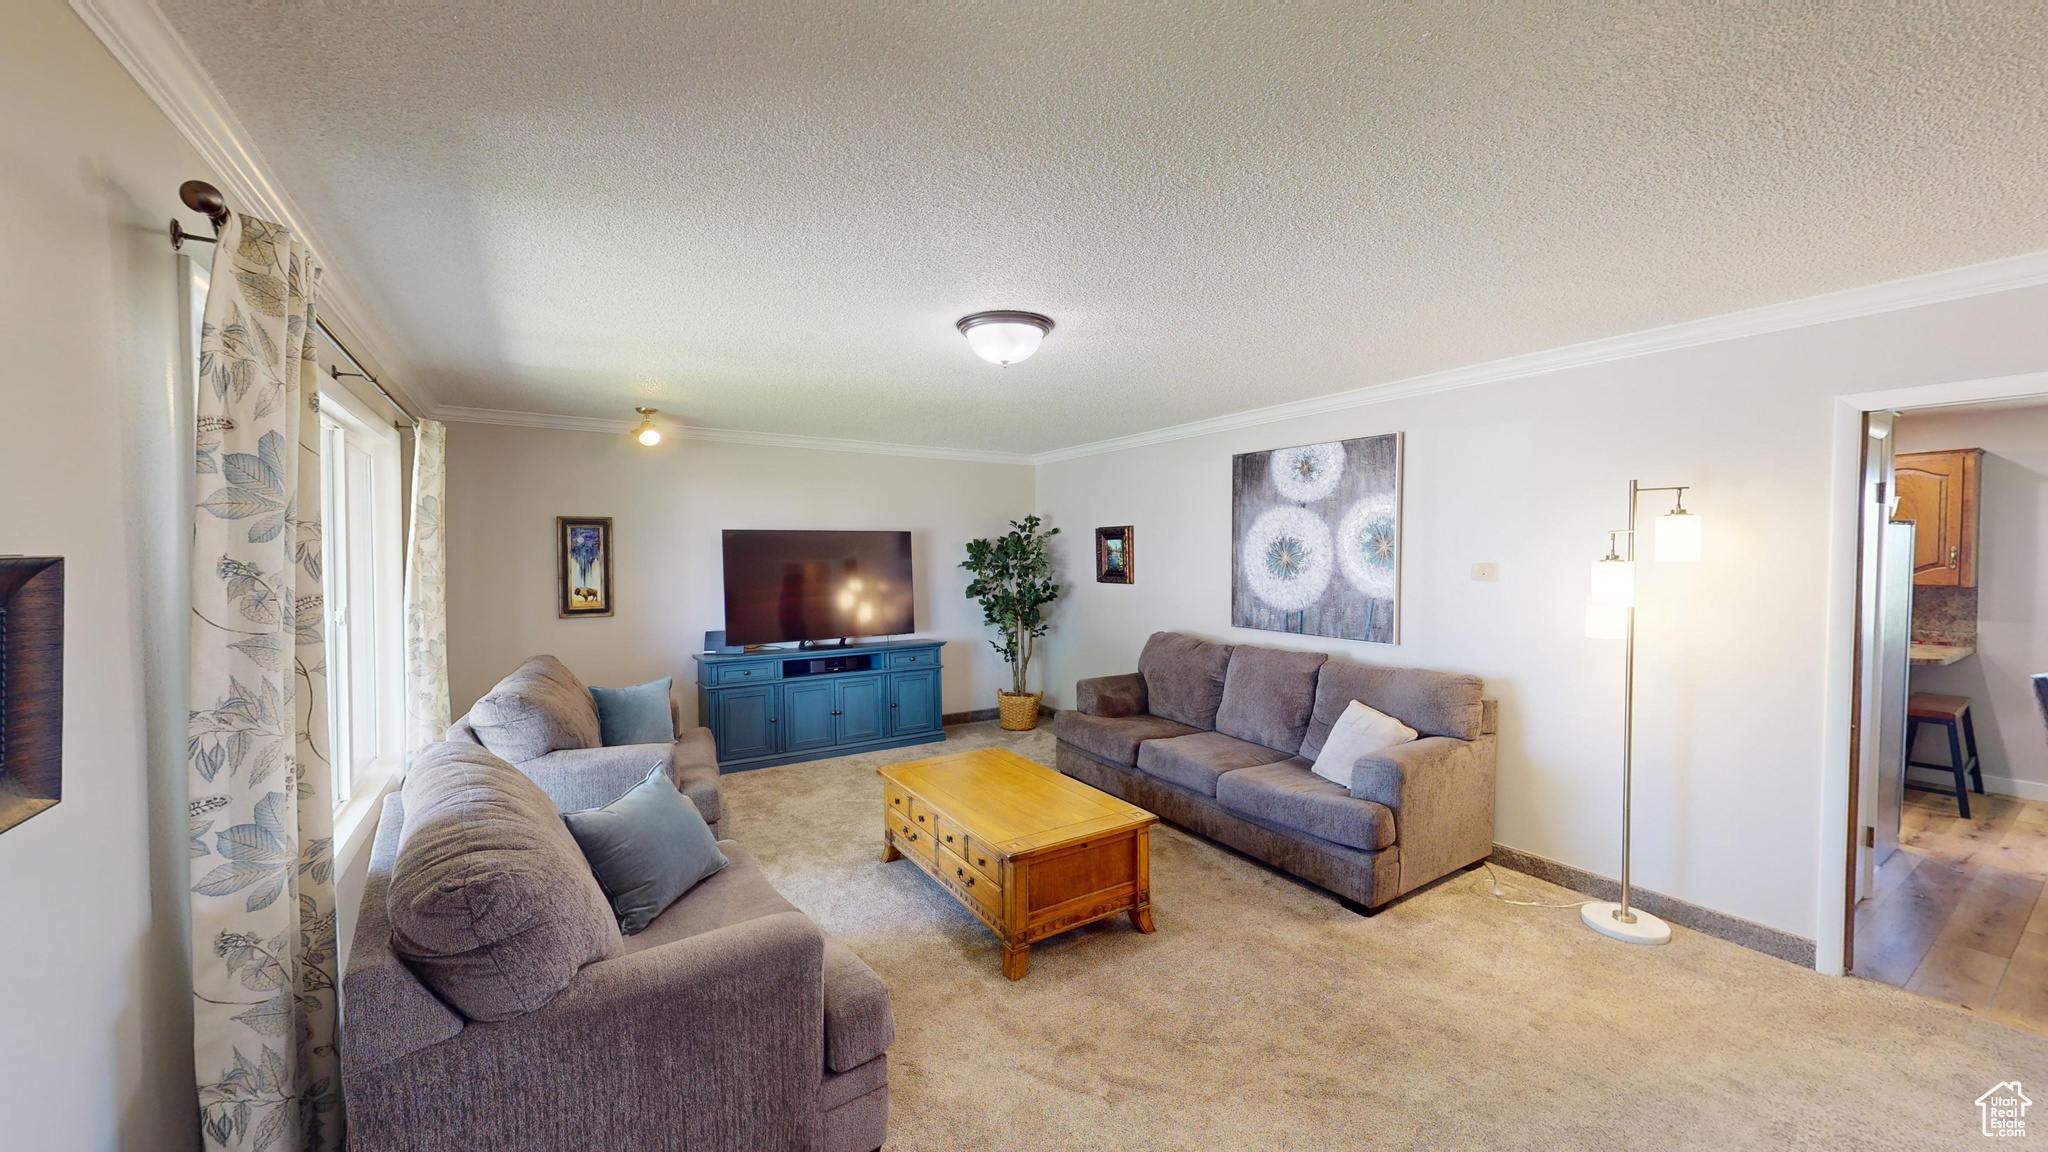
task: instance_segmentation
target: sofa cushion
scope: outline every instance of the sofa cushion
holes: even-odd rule
[[[1293,755],[1299,751],[1315,704],[1319,668],[1329,659],[1325,653],[1241,645],[1231,651],[1222,698],[1216,714],[1216,731]]]
[[[718,847],[730,864],[686,893],[637,934],[624,940],[624,952],[630,954],[747,921],[798,910],[772,885],[756,859],[737,841],[718,841]]]
[[[1333,725],[1353,699],[1406,723],[1423,736],[1445,736],[1466,741],[1481,735],[1483,681],[1477,676],[1346,663],[1333,660],[1321,666],[1313,713],[1300,753],[1312,760],[1318,755]]]
[[[665,761],[654,765],[640,783],[604,807],[564,814],[564,819],[611,902],[625,936],[636,934],[687,891],[728,865],[702,815],[676,788]]]
[[[584,964],[620,953],[624,944],[610,906],[557,809],[538,786],[507,762],[476,745],[444,743],[430,746],[415,758],[404,786],[405,825],[387,896],[393,949],[431,990],[471,1020],[505,1020],[534,1011],[566,987]]]
[[[1314,762],[1312,770],[1319,776],[1352,791],[1353,772],[1361,758],[1377,754],[1392,746],[1414,742],[1419,734],[1399,721],[1359,701],[1352,701],[1336,723]]]
[[[1149,638],[1139,659],[1139,671],[1145,680],[1149,714],[1204,730],[1214,730],[1217,710],[1222,700],[1231,648],[1179,633],[1158,631]]]
[[[1382,804],[1352,797],[1348,790],[1313,773],[1310,762],[1299,756],[1284,761],[1230,772],[1219,778],[1216,794],[1220,807],[1247,817],[1355,849],[1372,851],[1391,846],[1397,837],[1393,812]]]
[[[599,718],[601,744],[606,747],[651,743],[670,743],[676,736],[671,705],[672,677],[663,677],[645,683],[619,688],[592,686],[588,689]]]
[[[601,747],[602,741],[597,711],[588,690],[558,659],[546,655],[530,658],[472,706],[466,718],[484,747],[507,760],[518,762],[558,750]]]
[[[1106,761],[1133,766],[1137,763],[1141,742],[1197,733],[1201,729],[1153,715],[1113,718],[1093,716],[1070,709],[1057,712],[1054,727],[1056,737]]]
[[[1147,740],[1138,747],[1137,766],[1147,774],[1205,795],[1216,796],[1218,777],[1235,770],[1286,759],[1288,754],[1217,732],[1200,732],[1171,738]]]
[[[842,943],[828,937],[825,943],[823,962],[825,1047],[825,1066],[831,1072],[847,1072],[885,1053],[894,1040],[894,1024],[888,988],[870,967]]]

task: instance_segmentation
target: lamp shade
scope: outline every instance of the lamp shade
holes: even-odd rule
[[[1680,509],[1659,517],[1656,524],[1655,541],[1655,557],[1660,562],[1699,562],[1702,554],[1702,540],[1701,517]]]
[[[1589,596],[1586,603],[1585,633],[1588,638],[1618,640],[1626,638],[1630,611],[1627,607],[1602,604]]]
[[[1625,609],[1635,605],[1635,564],[1630,561],[1611,558],[1594,562],[1590,567],[1591,579],[1589,603],[1611,608]]]

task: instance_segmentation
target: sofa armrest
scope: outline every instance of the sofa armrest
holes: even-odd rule
[[[708,727],[695,727],[682,733],[674,745],[673,756],[673,779],[679,790],[691,799],[701,814],[716,832],[724,815],[717,748],[713,735]]]
[[[823,934],[805,915],[794,911],[762,917],[585,966],[563,992],[540,1009],[512,1020],[470,1024],[459,1034],[348,1084],[352,1146],[367,1148],[489,1148],[497,1152],[551,1152],[566,1148],[679,1148],[741,1152],[809,1152],[821,1131],[817,1097],[824,1069]]]
[[[1355,797],[1383,804],[1395,813],[1396,841],[1399,845],[1402,893],[1491,855],[1494,829],[1495,737],[1486,735],[1471,741],[1433,736],[1394,746],[1359,759],[1354,766],[1350,793]]]
[[[674,779],[674,744],[638,744],[584,749],[557,750],[516,764],[517,769],[534,781],[564,813],[601,807],[613,801],[646,778],[655,765],[662,765]]]
[[[1084,714],[1108,718],[1122,718],[1147,713],[1149,701],[1144,677],[1139,672],[1121,675],[1083,679],[1076,683],[1076,708]]]

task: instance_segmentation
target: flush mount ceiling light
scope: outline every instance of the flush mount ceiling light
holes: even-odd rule
[[[961,318],[956,325],[975,353],[987,361],[1003,367],[1019,362],[1034,354],[1044,337],[1055,325],[1049,317],[1032,312],[1001,310],[976,313]]]
[[[643,446],[654,446],[661,442],[663,435],[652,419],[658,410],[653,408],[636,407],[635,411],[641,414],[643,418],[641,422],[632,432],[633,437]]]

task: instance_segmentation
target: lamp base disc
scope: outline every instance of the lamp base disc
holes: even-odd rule
[[[1625,923],[1616,917],[1621,905],[1613,902],[1594,902],[1581,906],[1582,919],[1592,929],[1607,936],[1630,943],[1649,945],[1667,944],[1672,936],[1669,925],[1661,919],[1638,908],[1630,909],[1635,919],[1633,923]]]

